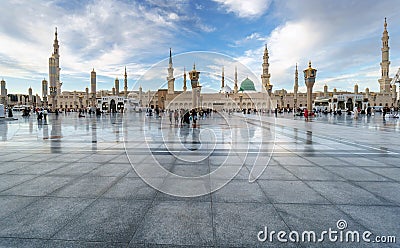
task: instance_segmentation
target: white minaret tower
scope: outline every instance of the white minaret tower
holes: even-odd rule
[[[187,85],[186,74],[185,67],[184,67],[183,82],[183,91],[186,92],[187,90]]]
[[[1,82],[1,101],[0,103],[5,105],[6,107],[7,103],[6,100],[7,96],[6,83],[4,79],[2,79]]]
[[[384,25],[384,29],[383,34],[381,39],[382,41],[382,46],[381,50],[382,54],[382,60],[380,64],[381,66],[381,77],[378,81],[380,85],[380,92],[383,93],[390,93],[390,83],[392,79],[390,78],[389,77],[389,67],[390,63],[389,58],[389,48],[388,44],[389,36],[387,30],[387,24],[386,19],[385,17]]]
[[[262,84],[262,92],[267,92],[270,94],[272,91],[272,86],[270,83],[270,78],[271,76],[269,72],[269,64],[268,59],[269,61],[269,56],[268,51],[267,44],[265,44],[265,48],[263,58],[263,62],[262,66],[263,72],[261,76]]]
[[[48,83],[46,79],[43,79],[42,82],[42,92],[43,106],[46,107],[47,107],[47,103],[48,99],[47,100],[48,92]]]
[[[139,87],[139,107],[140,107],[144,106],[142,104],[142,98],[143,92],[141,84]]]
[[[172,58],[172,52],[170,47],[169,63],[168,70],[168,75],[167,79],[168,83],[168,94],[174,94],[174,83],[175,79],[173,75],[173,71],[174,71],[173,67]]]
[[[124,81],[124,97],[126,100],[128,93],[127,93],[128,91],[128,84],[127,75],[126,66],[125,66]]]
[[[295,73],[294,89],[294,109],[297,109],[297,105],[298,91],[298,69],[297,64],[296,62]]]
[[[223,90],[225,85],[224,82],[224,67],[222,67],[222,71],[221,82],[221,90]]]
[[[96,107],[96,73],[94,69],[94,67],[91,73],[91,105],[92,107]]]
[[[28,92],[28,99],[29,105],[33,105],[33,94],[32,89],[33,88],[29,87]]]
[[[115,80],[115,84],[114,89],[115,87],[115,92],[116,96],[119,96],[119,91],[120,93],[119,86],[119,81],[118,76]]]
[[[55,110],[57,106],[57,96],[61,94],[60,70],[59,63],[59,47],[57,35],[57,27],[55,30],[55,37],[53,45],[53,51],[52,55],[49,59],[49,70],[50,96],[52,100],[52,110]]]
[[[238,93],[238,83],[237,70],[237,66],[235,66],[234,82],[234,93]]]

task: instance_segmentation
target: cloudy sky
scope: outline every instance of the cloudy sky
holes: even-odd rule
[[[391,66],[390,75],[394,74],[400,66],[400,37],[399,20],[400,6],[397,1],[303,0],[276,1],[272,0],[207,0],[203,1],[187,0],[136,0],[95,0],[91,1],[69,0],[37,1],[6,0],[2,2],[2,13],[0,17],[0,76],[6,80],[9,93],[25,93],[30,85],[36,93],[40,94],[41,80],[48,77],[48,59],[51,54],[55,28],[57,25],[60,45],[60,62],[63,90],[83,90],[89,86],[90,72],[94,66],[98,76],[98,89],[112,89],[115,77],[123,79],[123,69],[127,67],[130,89],[137,89],[140,84],[146,90],[163,86],[166,82],[169,47],[173,50],[176,82],[176,89],[181,89],[183,68],[190,70],[196,61],[196,68],[203,73],[199,79],[206,89],[218,89],[222,65],[225,69],[226,82],[231,86],[235,66],[237,66],[240,81],[250,76],[260,90],[259,83],[264,45],[268,44],[270,55],[270,66],[271,80],[275,90],[283,88],[293,91],[294,66],[297,62],[300,70],[306,69],[309,59],[318,71],[315,89],[320,91],[325,83],[331,88],[351,90],[356,82],[363,91],[367,86],[372,90],[378,90],[378,79],[380,75],[381,41],[384,17],[388,17],[388,24]],[[300,79],[300,86],[305,85]]]

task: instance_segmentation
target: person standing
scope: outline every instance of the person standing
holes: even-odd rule
[[[385,107],[382,109],[383,113],[383,119],[385,119],[385,117],[387,110],[386,112],[386,107]]]
[[[48,114],[47,109],[43,109],[43,117],[44,121],[47,121],[47,116]]]
[[[178,125],[179,123],[178,118],[179,120],[179,114],[178,110],[175,110],[174,113],[175,125]]]
[[[169,110],[169,115],[170,125],[172,125],[172,121],[173,111],[171,110]]]
[[[358,119],[358,108],[355,106],[353,109],[354,115],[354,119]]]
[[[308,115],[309,115],[307,107],[306,109],[305,107],[304,112],[305,121],[308,121]]]

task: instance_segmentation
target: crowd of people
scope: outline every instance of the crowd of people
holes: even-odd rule
[[[161,110],[158,108],[153,109],[149,108],[145,111],[147,116],[157,118],[168,117],[170,124],[170,125],[181,126],[188,125],[188,126],[192,125],[192,127],[197,127],[199,118],[200,119],[204,119],[212,115],[213,111],[214,110],[208,109],[200,109],[196,110],[196,109],[187,110],[183,109],[177,110]]]

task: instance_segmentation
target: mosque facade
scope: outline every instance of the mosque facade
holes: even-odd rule
[[[232,90],[224,81],[224,71],[222,68],[221,81],[221,89],[220,93],[201,93],[199,97],[201,102],[201,107],[219,110],[230,110],[249,109],[261,111],[269,111],[276,108],[281,109],[294,109],[307,107],[307,92],[299,92],[299,81],[298,68],[296,63],[294,74],[294,85],[292,93],[282,88],[272,92],[273,86],[270,81],[271,75],[269,71],[269,55],[267,46],[265,46],[263,58],[261,79],[262,87],[261,91],[257,92],[252,81],[247,78],[242,81],[239,88],[238,84],[237,71],[235,68],[234,89]],[[356,83],[352,92],[348,91],[339,91],[335,88],[331,91],[328,90],[328,85],[323,85],[325,90],[311,93],[311,97],[313,104],[312,108],[321,108],[329,110],[342,109],[340,110],[352,109],[357,107],[363,110],[369,107],[379,106],[398,107],[399,103],[399,98],[395,83],[389,76],[389,37],[387,29],[387,23],[385,18],[382,39],[382,45],[381,77],[378,81],[380,88],[380,92],[370,92],[368,87],[364,91],[360,91]],[[182,91],[174,91],[174,82],[172,56],[170,51],[169,65],[168,70],[168,90],[162,89],[145,94],[141,94],[144,98],[140,98],[140,106],[151,107],[158,107],[162,109],[189,109],[197,106],[193,104],[193,94],[187,91],[186,72],[184,72],[183,79],[183,87]],[[195,68],[189,74],[197,72]]]

